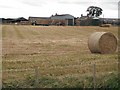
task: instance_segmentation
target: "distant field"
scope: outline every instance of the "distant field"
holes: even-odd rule
[[[117,67],[118,57],[117,53],[113,54],[107,54],[103,55],[99,54],[92,54],[88,48],[87,42],[89,37],[93,32],[97,32],[97,31],[101,32],[103,31],[108,32],[112,32],[117,38],[118,36],[118,28],[116,27],[93,27],[87,26],[83,27],[79,26],[27,26],[7,25],[3,25],[2,28],[2,43],[3,47],[2,50],[3,56],[2,54],[3,62],[2,60],[3,78],[3,86],[5,87],[11,85],[11,82],[17,81],[20,82],[24,80],[29,76],[34,76],[34,69],[36,66],[39,67],[39,73],[40,77],[48,77],[55,78],[62,82],[63,82],[68,85],[68,87],[76,83],[75,79],[73,82],[69,82],[64,78],[69,77],[73,77],[77,79],[83,79],[80,77],[87,76],[91,76],[93,71],[92,68],[94,63],[96,63],[97,67],[96,66],[97,71],[97,75],[98,77],[102,75],[117,72]],[[40,87],[53,87],[49,85],[48,85],[44,85]]]

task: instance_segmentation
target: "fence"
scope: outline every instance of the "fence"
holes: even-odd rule
[[[36,87],[39,87],[39,78],[43,75],[38,74],[41,72],[42,72],[41,67],[35,66],[34,68],[20,69],[7,69],[2,71],[3,73],[6,72],[17,72],[15,73],[21,72],[25,72],[23,71],[27,72],[30,71],[34,72],[34,78],[35,76],[34,80],[35,78],[34,87],[38,88]],[[88,62],[88,63],[81,64],[79,67],[80,68],[85,68],[89,66],[91,66],[92,71],[89,73],[91,73],[93,78],[93,82],[91,83],[93,83],[93,87],[96,88],[97,86],[96,87],[97,82],[95,81],[97,81],[97,77],[96,76],[98,72],[97,70],[97,66],[102,67],[103,67],[103,64],[96,64],[101,61],[97,61],[93,63]],[[119,62],[115,62],[111,64],[104,63],[105,66],[109,66],[116,65],[117,66]],[[112,71],[105,71],[105,73],[110,73],[114,72],[114,70]],[[86,80],[84,80],[84,83],[86,83]],[[64,70],[67,66],[63,68]],[[9,62],[13,62],[11,61],[6,61]],[[79,69],[80,71],[82,70],[80,69]],[[86,86],[83,87],[86,88]],[[82,73],[77,73],[80,74]],[[105,61],[104,59],[103,61]],[[16,60],[15,62],[17,62]],[[73,67],[75,67],[74,65]]]

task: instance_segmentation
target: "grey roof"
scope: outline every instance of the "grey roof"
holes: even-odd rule
[[[88,19],[88,16],[84,16],[80,17],[80,20],[84,20]]]
[[[34,18],[37,19],[35,18],[40,19],[49,19],[49,17],[31,17],[31,16],[28,18]]]
[[[58,14],[54,16],[70,16],[75,17],[69,14],[59,14],[61,15]]]
[[[75,17],[69,14],[62,14],[60,15],[56,14],[58,15],[54,15],[49,18],[54,19],[58,19],[62,20],[67,19],[74,19]]]

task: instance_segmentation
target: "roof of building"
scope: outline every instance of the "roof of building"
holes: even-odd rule
[[[70,19],[75,18],[75,17],[69,14],[55,14],[57,15],[53,15],[49,18],[54,19]]]
[[[18,17],[20,18],[16,18],[15,20],[25,21],[29,21],[27,19],[23,17]]]
[[[78,19],[83,20],[89,19],[88,18],[88,16],[83,16]]]
[[[67,14],[57,14],[52,16],[70,16],[75,17],[73,15]]]
[[[18,21],[29,21],[23,17],[18,17],[20,18],[2,18],[0,19],[5,20]]]
[[[30,16],[29,18],[37,19],[35,18],[39,19],[37,18],[42,19],[49,19],[49,17],[32,17]]]

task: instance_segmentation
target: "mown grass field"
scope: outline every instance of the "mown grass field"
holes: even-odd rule
[[[2,57],[3,83],[3,87],[34,87],[34,85],[27,82],[23,84],[22,82],[27,79],[32,76],[33,78],[35,75],[35,70],[34,72],[35,67],[39,67],[39,78],[43,77],[39,83],[40,83],[40,87],[80,87],[78,86],[82,83],[78,80],[83,80],[83,82],[85,77],[91,76],[92,78],[93,72],[93,65],[95,62],[96,66],[96,74],[98,78],[102,78],[101,77],[105,75],[106,76],[112,73],[117,73],[118,67],[117,63],[118,61],[118,57],[117,52],[114,54],[107,54],[103,55],[99,54],[92,54],[88,48],[87,42],[89,37],[93,32],[97,32],[97,31],[101,32],[103,31],[108,32],[112,32],[117,38],[118,36],[118,28],[116,27],[105,28],[103,27],[94,27],[86,26],[88,27],[74,26],[28,26],[6,25],[2,25]],[[87,88],[87,80],[85,83]],[[47,78],[45,77],[49,77],[49,79]]]

